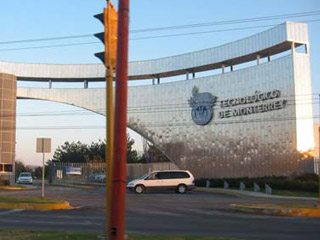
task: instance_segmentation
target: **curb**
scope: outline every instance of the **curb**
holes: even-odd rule
[[[65,210],[72,209],[69,202],[66,201],[60,204],[40,204],[22,203],[18,203],[14,204],[10,203],[0,203],[0,209],[16,209],[35,210]]]
[[[56,186],[69,188],[73,188],[86,189],[93,189],[97,186],[83,185],[79,185],[63,184],[52,184],[52,186]]]
[[[0,187],[0,192],[1,190],[6,191],[19,191],[30,190],[34,190],[38,188],[33,186],[32,187],[28,187],[16,186],[7,186],[5,187]]]
[[[271,204],[229,204],[232,209],[244,212],[251,213],[270,215],[288,216],[307,217],[320,217],[320,208],[308,208],[300,207],[302,208],[296,207],[288,207],[279,205]]]

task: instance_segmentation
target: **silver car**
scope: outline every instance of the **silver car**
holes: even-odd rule
[[[20,184],[32,184],[33,182],[32,174],[29,172],[21,172],[17,180],[17,183]]]

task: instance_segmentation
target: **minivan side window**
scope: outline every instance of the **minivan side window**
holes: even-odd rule
[[[159,179],[159,175],[158,177],[159,173],[154,173],[150,175],[144,180],[154,180]]]
[[[171,172],[159,172],[158,175],[159,179],[170,179],[175,178],[173,177]]]
[[[186,172],[178,172],[179,176],[179,178],[190,178],[189,174]]]
[[[188,173],[184,172],[159,172],[158,174],[158,178],[161,179],[175,179],[184,178],[188,178],[190,177]]]

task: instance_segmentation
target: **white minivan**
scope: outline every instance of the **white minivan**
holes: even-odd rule
[[[127,184],[127,189],[135,192],[139,194],[143,193],[147,191],[154,191],[173,190],[179,193],[184,193],[189,190],[195,189],[194,179],[193,175],[189,171],[183,170],[162,170],[160,171],[154,171],[146,174],[138,179],[131,181]]]

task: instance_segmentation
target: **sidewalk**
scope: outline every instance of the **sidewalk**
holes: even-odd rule
[[[219,193],[232,195],[239,196],[245,196],[261,198],[283,199],[294,200],[313,200],[317,201],[318,199],[319,198],[305,197],[300,197],[286,196],[274,195],[270,194],[266,194],[261,192],[245,191],[232,189],[214,188],[196,187],[195,191],[210,192],[215,193]]]
[[[307,217],[320,217],[320,209],[319,205],[317,206],[308,205],[288,204],[262,204],[242,203],[240,204],[230,204],[230,208],[239,211],[248,213],[270,215],[286,216]],[[240,196],[244,196],[260,198],[277,199],[300,200],[313,200],[317,202],[318,198],[301,197],[297,197],[283,196],[267,194],[259,192],[253,192],[237,190],[226,189],[216,188],[205,188],[197,187],[195,191],[199,191],[206,192],[227,194],[231,195]]]

